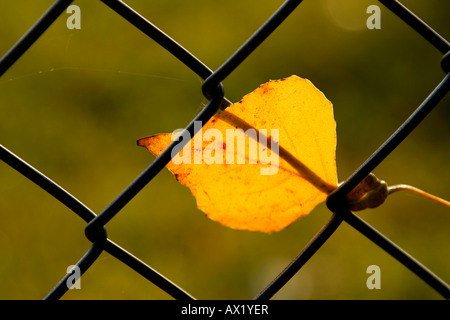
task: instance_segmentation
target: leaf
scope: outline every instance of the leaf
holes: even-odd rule
[[[197,201],[197,206],[210,218],[234,229],[255,231],[270,232],[281,230],[311,211],[320,203],[324,201],[329,193],[337,187],[337,177],[335,156],[336,142],[336,133],[332,105],[318,89],[308,80],[294,76],[285,79],[267,82],[219,114],[212,117],[184,148],[166,165],[179,182],[190,188]],[[156,156],[162,153],[177,136],[177,134],[158,134],[138,140],[138,145],[145,147]],[[236,139],[231,135],[236,133]]]

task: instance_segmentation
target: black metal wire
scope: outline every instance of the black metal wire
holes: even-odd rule
[[[0,159],[47,192],[87,222],[91,221],[97,216],[88,208],[77,199],[53,181],[47,177],[6,148],[0,144]],[[176,285],[140,260],[110,240],[108,238],[104,250],[132,268],[144,277],[159,287],[174,298],[184,300],[189,299],[193,299],[191,296]],[[57,295],[50,292],[47,297],[53,298]],[[90,255],[84,259],[90,259]],[[60,292],[61,288],[55,289]],[[94,255],[96,250],[92,250]]]
[[[203,79],[207,79],[213,72],[204,64],[183,47],[157,27],[122,1],[118,0],[100,0],[105,4],[125,19],[168,51]],[[225,108],[232,103],[224,97],[221,108]]]
[[[145,34],[164,48],[203,79],[205,79],[212,74],[212,70],[210,69],[204,64],[170,37],[157,27],[122,1],[116,0],[100,0],[105,4]]]
[[[338,207],[343,207],[337,202],[344,202],[345,195],[353,189],[359,183],[385,159],[416,127],[431,111],[442,99],[448,93],[450,84],[447,75],[422,104],[385,143],[342,184],[328,197],[327,204],[329,208],[333,211]],[[378,0],[384,5],[426,39],[430,43],[443,53],[447,53],[450,49],[450,43],[442,37],[429,26],[399,2],[395,0]]]
[[[177,141],[172,142],[163,153],[154,160],[151,165],[140,174],[119,196],[94,219],[87,225],[85,232],[87,237],[92,241],[94,241],[99,229],[100,229],[107,223],[151,180],[165,167],[172,157],[172,151],[178,144],[180,149],[189,142],[187,139],[181,140],[181,142]],[[181,136],[185,135],[187,131],[191,137],[195,135],[197,131],[194,122],[200,121],[204,124],[216,113],[223,99],[223,91],[219,92],[216,91],[217,96],[213,96],[206,106],[181,134]]]
[[[320,248],[338,228],[343,220],[341,216],[334,214],[327,223],[314,237],[291,263],[261,292],[255,297],[255,300],[268,300],[282,288],[303,266]]]
[[[0,160],[1,160],[30,180],[47,192],[87,222],[94,218],[96,215],[88,208],[72,195],[50,179],[16,155],[2,145],[0,145]]]
[[[202,90],[205,96],[208,97],[211,90],[216,87],[233,71],[279,26],[303,0],[288,0],[248,39],[231,57],[210,76],[205,80],[202,86]]]
[[[77,262],[75,266],[80,270],[80,276],[84,274],[88,269],[96,260],[104,250],[106,241],[106,234],[105,232],[102,239],[98,238],[96,242],[94,242],[90,248],[81,259]],[[61,298],[69,289],[68,280],[73,275],[71,273],[67,273],[63,278],[49,293],[43,300],[57,300]]]
[[[374,152],[372,156],[361,165],[353,174],[328,196],[327,205],[331,211],[335,211],[338,207],[345,207],[345,195],[353,189],[358,184],[384,160],[418,125],[433,109],[445,96],[448,92],[450,87],[450,75],[446,75],[445,77],[426,99],[416,110],[387,141]]]
[[[220,84],[223,76],[226,76],[236,68],[263,40],[267,38],[301,1],[286,1],[280,8],[240,49],[215,72],[205,80],[202,89],[205,95],[211,99],[207,105],[199,114],[188,126],[185,131],[189,132],[190,136],[194,136],[194,122],[202,121],[203,126],[218,109],[223,98],[223,89]],[[92,221],[86,226],[86,234],[89,239],[93,241],[94,230],[106,224],[111,219],[158,173],[164,168],[171,159],[172,151],[180,142],[175,141],[134,181],[106,208]],[[175,42],[166,36],[166,40],[163,42],[164,34],[160,31],[152,28],[138,16],[129,11],[131,9],[123,5],[121,1],[101,0],[105,3],[112,6],[114,10],[118,10],[123,14],[133,20],[133,24],[151,29],[148,33],[149,36],[155,36],[157,42],[161,43],[167,50],[172,51],[180,55],[180,57],[189,63],[193,61],[190,54],[185,49],[179,49],[180,45]],[[177,147],[181,148],[189,141],[185,140]],[[198,65],[197,59],[195,65]],[[218,77],[214,76],[219,73]],[[219,91],[215,89],[219,87]]]
[[[340,214],[344,216],[345,221],[350,225],[359,231],[369,239],[413,272],[439,293],[446,299],[450,299],[450,286],[438,277],[432,272],[395,244],[372,227],[370,225],[354,214],[347,210],[343,210]]]
[[[334,214],[329,221],[305,247],[295,259],[254,299],[260,300],[269,299],[283,287],[321,247],[340,225],[344,221],[360,232],[412,271],[445,298],[450,298],[450,287],[433,273],[368,224],[345,208],[344,196],[384,160],[417,126],[448,93],[450,84],[448,73],[439,84],[417,109],[387,141],[343,183],[327,198],[327,205]],[[108,252],[176,299],[186,300],[194,298],[137,258],[107,238],[105,226],[118,212],[158,174],[171,159],[172,151],[185,145],[189,141],[185,139],[181,142],[175,141],[158,157],[114,200],[98,215],[93,212],[69,193],[46,176],[0,144],[0,159],[43,189],[87,222],[85,233],[87,237],[93,244],[77,264],[83,275],[103,251]],[[192,137],[195,133],[194,121],[201,121],[204,125],[219,108],[224,108],[231,103],[224,96],[221,82],[233,72],[295,9],[303,1],[299,0],[288,0],[227,60],[214,72],[184,48],[130,7],[120,0],[100,0],[105,4],[172,54],[204,80],[202,91],[209,101],[206,106],[185,129],[182,135],[189,133]],[[73,0],[57,0],[29,30],[0,60],[0,76],[4,74],[33,44],[70,4]],[[442,60],[442,68],[447,74],[450,70],[449,55],[450,46],[448,41],[442,37],[399,2],[395,0],[378,0],[445,55]],[[68,289],[66,282],[71,275],[67,274],[44,299],[60,299]]]
[[[423,21],[397,0],[379,0],[379,1],[401,19],[417,32],[436,48],[444,54],[450,50],[450,43],[436,32],[429,26]]]
[[[33,26],[29,30],[0,60],[0,77],[28,50],[31,46],[48,28],[73,1],[74,0],[57,0]]]

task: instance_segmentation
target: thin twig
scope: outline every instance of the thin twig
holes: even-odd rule
[[[402,190],[411,192],[419,195],[434,201],[443,205],[450,208],[450,202],[441,198],[438,197],[430,194],[424,191],[412,186],[403,184],[398,184],[400,185],[396,185],[388,187],[388,193],[389,195],[397,191],[402,191]]]

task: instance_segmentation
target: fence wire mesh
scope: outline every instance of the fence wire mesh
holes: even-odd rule
[[[346,225],[356,230],[407,268],[445,299],[450,299],[450,287],[440,278],[391,240],[358,216],[344,208],[342,200],[362,179],[377,168],[415,129],[445,97],[449,90],[450,50],[450,43],[398,1],[388,0],[379,0],[382,5],[404,22],[427,42],[442,54],[441,66],[445,74],[414,112],[406,118],[401,126],[382,143],[330,196],[327,202],[328,207],[333,214],[329,220],[294,259],[271,281],[256,295],[254,299],[269,299],[275,296],[304,266],[341,226]],[[41,172],[6,147],[0,145],[0,159],[5,163],[34,183],[86,222],[85,236],[92,243],[88,250],[82,254],[76,265],[83,274],[96,264],[100,263],[102,253],[106,252],[175,299],[194,299],[194,296],[159,272],[111,240],[110,236],[114,239],[114,233],[107,233],[108,227],[119,218],[124,208],[153,180],[157,177],[171,158],[171,151],[179,142],[175,142],[146,168],[102,210],[93,210],[79,200],[52,179],[51,174]],[[194,132],[194,121],[205,123],[221,108],[226,108],[231,102],[224,96],[224,83],[257,48],[294,13],[302,10],[303,1],[286,1],[235,51],[214,71],[155,25],[136,9],[122,1],[114,0],[101,0],[108,12],[121,17],[121,27],[126,28],[132,25],[185,65],[203,80],[200,87],[207,100],[206,104],[185,128],[192,136]],[[43,34],[64,14],[73,1],[59,0],[54,2],[26,33],[7,51],[0,61],[0,76],[4,75],[34,44],[38,45]],[[44,299],[61,299],[69,290],[67,283],[72,273],[68,272]],[[443,242],[448,242],[448,230],[444,230]],[[44,152],[58,153],[61,149],[57,147]],[[307,41],[300,40],[300,35],[295,35],[295,41],[301,41],[307,47]],[[156,59],[150,56],[146,58],[150,63],[155,64]],[[59,88],[37,89],[47,90],[49,95]],[[96,192],[94,187],[87,185],[88,192]],[[27,201],[27,194],[21,194],[22,201]],[[432,60],[429,68],[438,68]],[[2,98],[2,104],[8,104],[7,100]],[[43,130],[41,139],[45,139],[45,130]],[[79,1],[80,7],[88,3]],[[3,209],[1,215],[9,215]],[[157,246],[151,249],[158,252]],[[205,46],[209,39],[204,39]],[[444,257],[447,252],[440,252]],[[49,264],[50,260],[42,263]],[[164,54],[159,52],[155,56]]]

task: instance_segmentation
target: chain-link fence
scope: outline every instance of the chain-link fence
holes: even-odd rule
[[[389,156],[448,93],[450,84],[448,73],[450,69],[449,43],[398,1],[380,0],[382,4],[444,55],[440,64],[446,75],[424,101],[382,145],[329,196],[327,206],[333,213],[331,218],[284,270],[257,295],[255,299],[270,299],[286,285],[295,274],[314,256],[341,225],[346,224],[358,231],[414,273],[444,298],[450,298],[450,287],[435,274],[385,236],[359,217],[346,209],[342,201],[347,193]],[[103,251],[108,253],[176,299],[194,299],[188,292],[109,239],[107,232],[108,224],[120,214],[123,208],[153,180],[171,159],[171,152],[178,142],[174,142],[103,210],[96,213],[56,183],[52,179],[29,164],[2,145],[0,149],[0,159],[47,192],[87,223],[85,234],[92,245],[76,264],[82,275],[98,260]],[[231,103],[224,96],[224,87],[222,83],[286,20],[295,10],[302,10],[300,5],[302,1],[287,1],[280,6],[266,22],[219,67],[214,71],[127,4],[116,0],[101,0],[104,4],[125,20],[148,36],[205,81],[201,85],[202,92],[209,101],[185,129],[193,136],[194,132],[194,121],[205,123],[221,108],[225,108]],[[4,74],[41,36],[66,10],[73,1],[67,0],[57,0],[3,57],[0,61],[0,75]],[[46,295],[46,299],[60,299],[69,289],[67,283],[74,275],[70,272]]]

